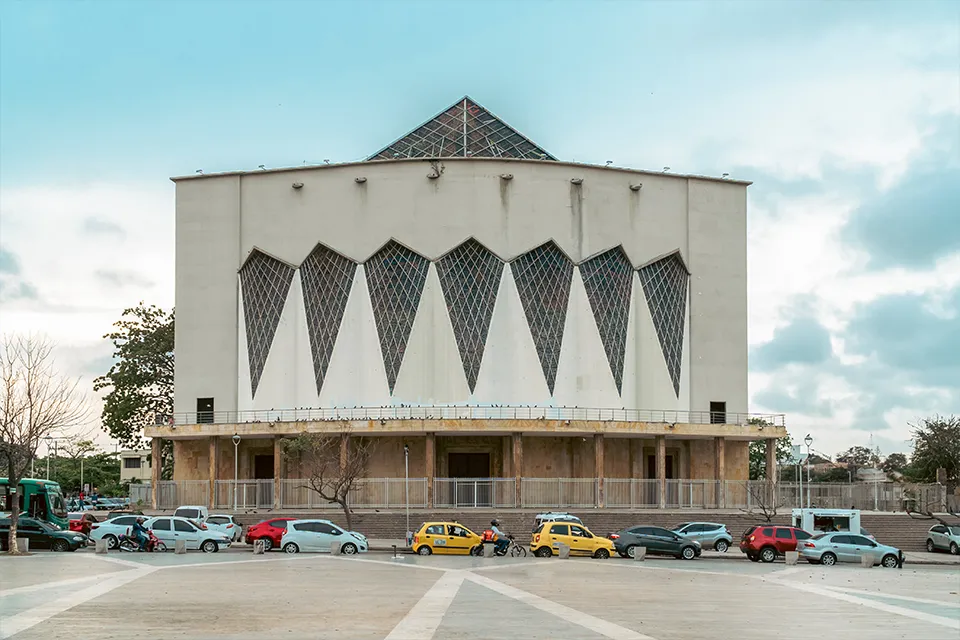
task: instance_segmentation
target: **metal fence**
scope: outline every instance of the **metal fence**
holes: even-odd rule
[[[490,507],[516,507],[516,483],[515,478],[439,478],[434,480],[434,507],[463,507],[467,508]]]
[[[158,509],[174,509],[182,505],[207,505],[209,501],[209,480],[190,480],[188,481],[162,481],[158,483]],[[149,485],[140,485],[147,486],[149,491]]]
[[[214,507],[220,509],[233,509],[235,504],[237,510],[248,509],[274,508],[274,480],[268,479],[266,480],[244,480],[236,482],[229,480],[217,480],[215,486]]]
[[[538,419],[564,421],[594,421],[746,425],[753,421],[759,421],[778,426],[785,426],[785,414],[731,413],[723,412],[564,407],[500,406],[454,406],[404,406],[267,410],[196,412],[175,413],[172,417],[158,421],[158,427],[164,424],[239,423],[358,420],[414,420],[433,419],[528,420]]]
[[[140,505],[149,507],[152,502],[152,484],[131,484],[129,487],[129,497],[132,505]]]
[[[576,478],[522,478],[521,483],[521,494],[522,506],[527,507],[595,507],[598,502],[598,481],[593,478],[584,479]]]
[[[408,482],[403,478],[369,478],[357,480],[353,489],[348,495],[348,503],[351,508],[395,508],[404,507],[407,503],[407,492],[409,492],[409,503],[410,507],[423,508],[427,506],[427,478],[410,478]],[[338,504],[329,502],[320,497],[319,493],[311,489],[307,480],[301,479],[281,479],[281,508],[340,509]]]

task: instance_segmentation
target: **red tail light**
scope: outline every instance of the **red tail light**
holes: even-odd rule
[[[804,547],[809,548],[814,548],[815,546],[816,545],[810,542],[806,542],[804,545]]]
[[[540,539],[540,535],[538,534],[537,534],[534,539],[535,543],[538,543]]]
[[[232,524],[227,524],[226,527],[227,529],[232,528],[233,528],[234,525]],[[204,528],[206,528],[205,526]]]
[[[619,539],[620,536],[617,534],[610,534],[609,537],[609,539],[614,540]]]
[[[91,527],[91,529],[95,529],[98,528],[99,525],[97,524],[92,524]]]
[[[755,536],[753,535],[752,534],[749,538],[749,541],[752,542],[755,540]]]
[[[415,535],[414,537],[414,541],[415,543],[419,543],[419,535]]]

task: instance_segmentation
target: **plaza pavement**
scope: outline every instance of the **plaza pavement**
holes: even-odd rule
[[[388,554],[372,553],[357,557],[272,553],[258,556],[238,548],[215,554],[57,554],[40,552],[24,558],[0,557],[0,639],[25,640],[89,637],[101,640],[136,637],[245,640],[338,638],[382,640],[475,639],[531,639],[704,640],[842,637],[865,637],[873,640],[960,637],[960,568],[948,565],[908,565],[903,569],[771,564],[704,558],[688,562],[669,559],[625,560],[440,557],[403,556],[397,561]]]

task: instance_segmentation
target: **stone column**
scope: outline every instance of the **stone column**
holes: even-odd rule
[[[656,466],[658,486],[659,504],[660,508],[666,508],[666,437],[661,435],[656,437]]]
[[[436,458],[435,433],[429,431],[426,435],[425,450],[425,471],[427,486],[427,508],[433,508],[434,504],[434,482]]]
[[[523,466],[523,448],[522,433],[516,432],[512,434],[513,467],[515,482],[515,506],[519,509],[522,505],[522,488]]]
[[[216,508],[216,481],[218,478],[218,458],[219,442],[217,436],[209,437],[209,502],[208,506],[211,512]]]
[[[349,452],[349,442],[350,438],[347,434],[341,437],[340,446],[340,469],[342,474],[345,470],[347,466]]]
[[[159,509],[159,484],[161,476],[162,464],[161,454],[162,446],[162,440],[156,436],[151,442],[151,450],[152,454],[151,459],[151,505],[154,510]]]
[[[282,484],[283,473],[282,454],[282,440],[281,436],[274,436],[274,495],[273,499],[274,505],[274,509],[281,509]],[[344,463],[343,449],[341,449],[341,463]]]
[[[605,443],[603,434],[595,434],[594,438],[595,458],[595,471],[597,479],[597,507],[603,507],[605,503]]]
[[[776,499],[774,494],[777,476],[776,445],[776,438],[767,438],[765,451],[766,455],[766,464],[767,498],[774,505]]]
[[[725,440],[722,436],[714,438],[715,448],[715,477],[717,481],[717,500],[719,508],[725,508],[726,485],[725,484]]]

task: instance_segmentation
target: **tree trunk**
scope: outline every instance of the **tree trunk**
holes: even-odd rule
[[[9,494],[9,499],[12,503],[8,505],[11,513],[10,520],[11,522],[8,537],[8,544],[7,546],[9,555],[21,555],[22,553],[19,549],[17,543],[17,528],[20,510],[21,490],[19,486],[20,478],[17,478],[13,472],[12,465],[10,465],[8,480],[8,487],[13,487],[17,492]]]
[[[338,502],[343,510],[345,515],[346,523],[346,527],[347,531],[352,531],[352,514],[346,500],[339,500]]]

